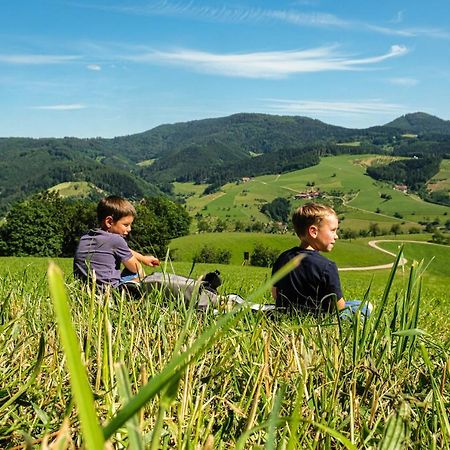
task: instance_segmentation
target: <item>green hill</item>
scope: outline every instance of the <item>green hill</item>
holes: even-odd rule
[[[322,157],[329,155],[364,153],[377,153],[410,156],[439,154],[441,158],[447,158],[450,153],[448,122],[422,113],[407,115],[384,126],[358,130],[334,126],[305,117],[242,113],[226,117],[163,125],[142,133],[108,139],[47,138],[43,139],[13,138],[0,138],[0,212],[4,212],[15,201],[63,182],[89,182],[103,190],[136,199],[163,191],[170,192],[174,181],[207,182],[212,190],[241,177],[283,173],[316,165]]]
[[[387,124],[383,127],[395,128],[407,133],[417,134],[426,133],[432,133],[450,135],[450,121],[443,120],[437,117],[421,112],[416,112],[402,116]]]
[[[343,155],[322,158],[318,165],[301,170],[277,175],[269,175],[252,178],[245,182],[225,184],[219,191],[209,195],[201,195],[202,187],[189,183],[175,183],[175,192],[185,199],[188,210],[191,215],[200,214],[205,217],[220,218],[230,222],[241,221],[248,223],[256,221],[268,222],[269,218],[260,212],[261,206],[277,197],[290,199],[293,209],[303,202],[294,198],[296,194],[313,190],[321,191],[328,198],[336,197],[345,199],[345,204],[340,207],[341,228],[358,230],[363,228],[367,229],[371,223],[377,223],[387,231],[395,223],[400,224],[405,230],[418,226],[418,223],[438,219],[441,224],[447,222],[450,208],[426,202],[414,195],[408,195],[394,189],[392,184],[373,180],[365,174],[366,166],[374,162],[379,163],[384,160],[377,155]],[[386,162],[392,160],[385,158]]]
[[[177,261],[193,261],[194,257],[203,246],[231,251],[232,255],[230,263],[237,265],[242,264],[244,260],[244,252],[252,253],[255,245],[259,244],[274,250],[278,253],[299,244],[298,238],[292,233],[280,235],[261,233],[226,233],[204,233],[185,236],[173,240],[170,245],[171,258]],[[357,265],[366,266],[390,263],[394,258],[367,246],[368,239],[359,239],[351,242],[343,240],[338,241],[333,252],[324,255],[335,261],[341,267],[353,267]]]

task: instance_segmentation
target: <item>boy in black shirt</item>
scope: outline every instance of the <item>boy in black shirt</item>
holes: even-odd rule
[[[300,246],[287,250],[280,255],[273,266],[272,273],[276,272],[295,256],[302,254],[303,258],[298,266],[276,283],[272,289],[272,294],[276,301],[277,307],[291,308],[315,314],[331,311],[335,307],[342,312],[341,315],[346,316],[351,312],[355,312],[362,303],[358,301],[344,302],[337,266],[319,253],[331,251],[338,237],[338,218],[334,210],[327,206],[316,203],[307,203],[295,211],[292,218],[295,232],[300,239]],[[370,303],[361,308],[361,314],[367,317],[370,313]]]

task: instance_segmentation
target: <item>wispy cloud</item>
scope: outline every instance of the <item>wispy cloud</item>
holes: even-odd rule
[[[234,54],[217,54],[188,49],[184,49],[172,51],[152,51],[137,55],[125,57],[136,62],[167,64],[182,66],[195,71],[225,76],[253,78],[281,78],[300,73],[330,71],[361,70],[362,66],[375,64],[390,58],[402,55],[407,52],[407,48],[399,45],[394,45],[386,54],[371,57],[355,59],[346,57],[338,53],[335,47],[322,47],[305,50],[244,53]]]
[[[87,108],[87,106],[82,104],[60,104],[56,105],[51,105],[35,106],[31,107],[31,109],[42,110],[48,110],[63,111],[78,110]]]
[[[348,102],[331,102],[307,100],[266,99],[263,99],[267,109],[278,114],[310,114],[333,115],[337,113],[351,115],[356,114],[403,113],[406,109],[404,106],[393,103],[387,103],[378,99],[372,99]]]
[[[97,64],[90,64],[85,67],[88,69],[94,71],[101,71],[102,69],[101,65]]]
[[[0,63],[20,65],[37,65],[58,64],[62,64],[77,60],[81,57],[74,55],[58,55],[36,54],[0,54]]]
[[[97,3],[85,4],[74,2],[72,4],[79,7],[113,11],[119,13],[139,15],[181,17],[192,19],[216,22],[249,23],[255,23],[263,21],[279,21],[298,26],[337,28],[342,28],[408,37],[424,36],[433,38],[450,39],[450,34],[447,30],[439,28],[417,27],[398,28],[398,24],[404,21],[403,11],[399,11],[394,19],[390,21],[396,27],[388,27],[361,21],[350,20],[330,13],[318,12],[307,12],[299,11],[299,5],[286,9],[259,8],[243,6],[232,7],[228,6],[217,7],[192,1],[181,1],[171,2],[167,0],[160,1],[139,3],[139,2],[117,5]]]
[[[390,84],[407,87],[411,87],[415,86],[420,82],[417,79],[408,77],[397,77],[393,78],[387,79]]]
[[[419,36],[428,37],[442,39],[450,39],[450,34],[448,31],[438,28],[411,27],[399,28],[392,28],[380,26],[372,25],[367,24],[367,28],[370,30],[382,34],[405,37],[421,37]]]

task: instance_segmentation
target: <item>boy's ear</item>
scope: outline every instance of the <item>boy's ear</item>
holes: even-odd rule
[[[316,238],[318,233],[318,229],[317,225],[312,225],[308,228],[308,232],[309,234],[312,238]]]
[[[108,229],[113,225],[114,221],[114,220],[112,216],[108,216],[104,219],[104,223],[107,229]]]

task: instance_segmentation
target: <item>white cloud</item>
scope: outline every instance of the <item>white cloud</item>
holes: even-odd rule
[[[407,109],[401,105],[393,103],[387,103],[377,99],[372,99],[357,101],[331,102],[308,100],[265,99],[262,100],[266,103],[266,108],[273,112],[280,114],[312,114],[333,115],[337,113],[344,114],[360,114],[401,113]]]
[[[441,39],[450,39],[450,33],[444,30],[437,28],[408,28],[406,27],[401,29],[399,28],[391,28],[367,24],[367,29],[382,34],[398,36],[407,37],[418,37],[422,36]]]
[[[102,69],[101,65],[97,64],[90,64],[85,67],[88,69],[94,71],[101,71]]]
[[[319,12],[300,12],[297,5],[289,9],[270,9],[240,6],[233,7],[227,6],[216,7],[198,2],[181,0],[174,2],[167,0],[141,3],[137,2],[125,5],[95,4],[86,4],[74,3],[79,7],[89,8],[112,11],[119,13],[153,16],[160,16],[179,17],[216,22],[247,23],[254,23],[262,21],[279,21],[298,26],[303,26],[337,28],[343,28],[366,31],[384,34],[408,37],[422,36],[443,39],[449,39],[450,35],[448,31],[438,28],[428,28],[424,27],[399,29],[398,26],[391,28],[362,21],[349,20],[329,13]],[[391,23],[397,24],[403,22],[403,11],[399,11]]]
[[[413,78],[405,77],[394,77],[396,78],[392,78],[388,79],[388,82],[394,85],[396,85],[408,87],[412,87],[418,84],[419,80]]]
[[[56,55],[34,54],[0,54],[0,63],[23,65],[38,65],[57,64],[61,64],[73,61],[79,59],[79,57],[74,55]]]
[[[254,78],[283,78],[294,74],[312,72],[354,70],[361,70],[361,66],[374,64],[390,58],[405,54],[408,50],[403,46],[395,45],[385,54],[367,58],[353,59],[347,58],[336,51],[336,47],[321,47],[304,50],[244,53],[232,54],[217,54],[189,49],[183,49],[171,51],[152,51],[137,55],[125,57],[130,60],[143,63],[156,63],[182,66],[198,72],[223,75],[224,76]]]
[[[38,106],[32,107],[32,109],[43,110],[50,110],[61,111],[76,110],[85,109],[86,107],[85,105],[81,104],[59,104],[57,105],[50,105]]]
[[[331,14],[319,13],[301,13],[292,11],[274,10],[271,11],[267,10],[261,16],[282,21],[296,25],[302,25],[326,27],[346,27],[351,26],[349,22]]]

